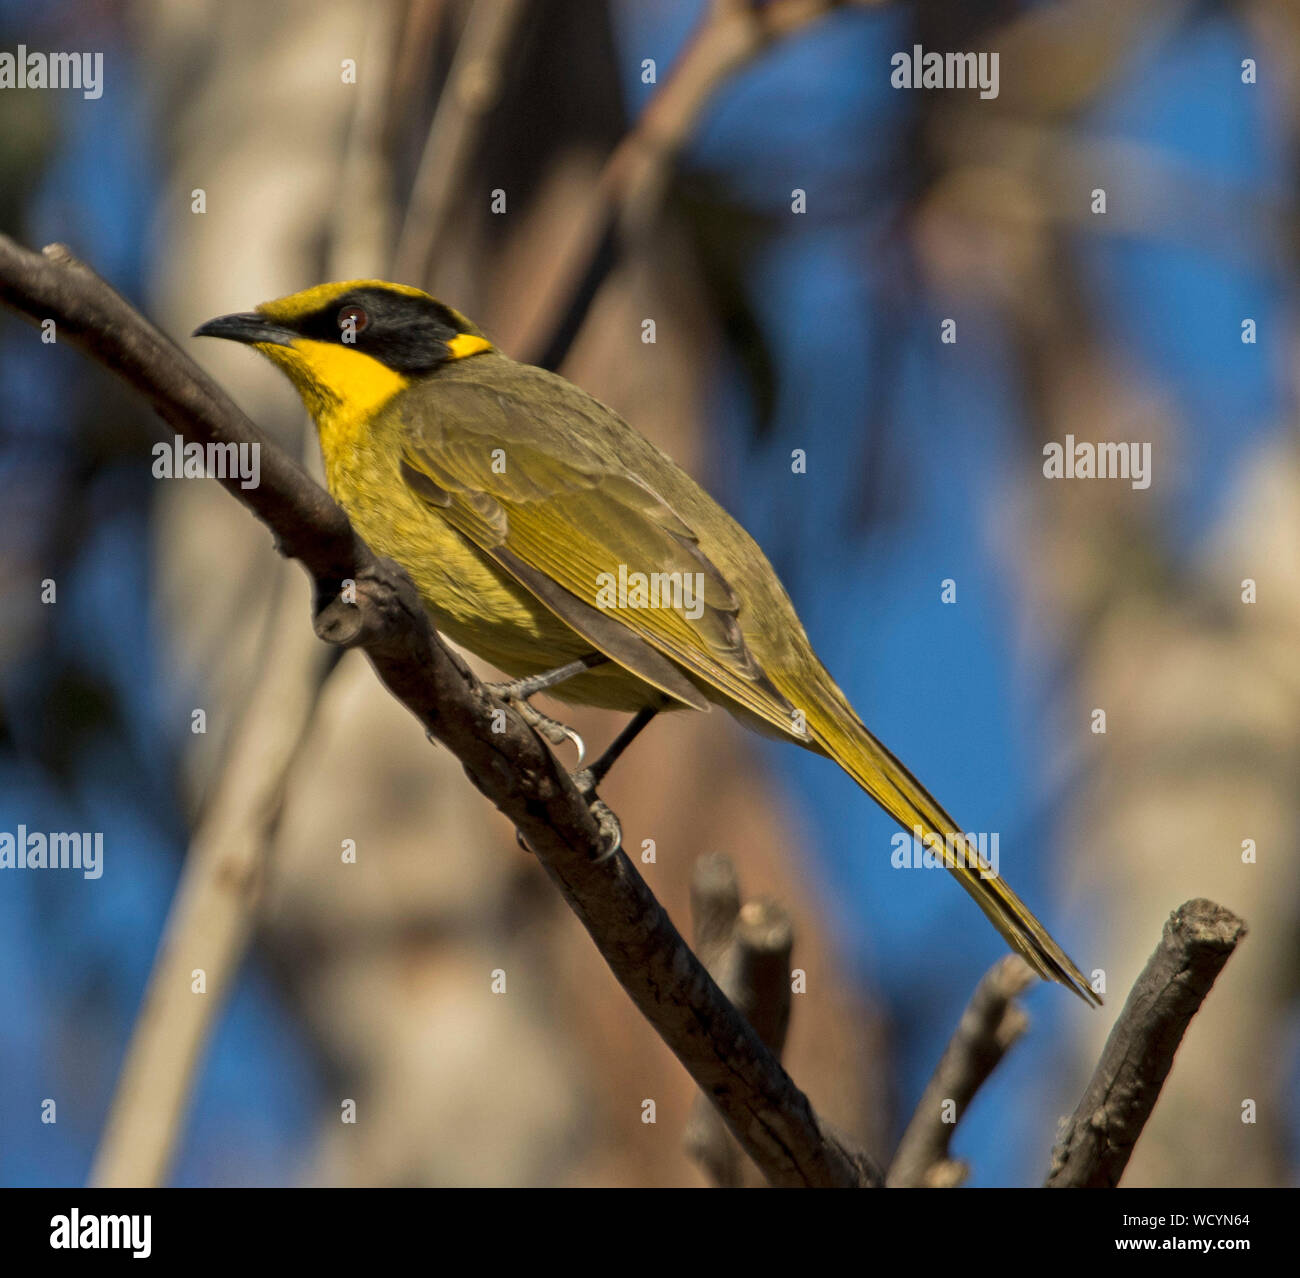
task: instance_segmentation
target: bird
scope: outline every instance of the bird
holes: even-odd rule
[[[510,359],[466,316],[416,287],[371,279],[324,283],[202,324],[193,334],[249,344],[288,377],[316,426],[328,488],[371,549],[406,569],[436,629],[510,677],[498,690],[522,709],[541,690],[563,702],[629,713],[632,721],[583,777],[590,799],[615,759],[660,711],[722,707],[746,725],[832,759],[905,830],[921,836],[1015,951],[1044,979],[1057,981],[1094,1006],[1102,999],[1072,960],[913,774],[871,734],[815,653],[786,590],[756,542],[690,475],[604,404],[558,374]],[[542,728],[564,728],[535,710],[530,721]]]

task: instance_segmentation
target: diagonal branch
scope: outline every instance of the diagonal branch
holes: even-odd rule
[[[33,322],[54,319],[59,337],[70,340],[143,394],[166,422],[189,442],[259,445],[261,484],[244,490],[237,476],[217,480],[272,530],[282,554],[300,559],[315,584],[318,634],[331,643],[362,648],[384,685],[415,715],[429,734],[457,754],[472,782],[515,824],[638,1008],[723,1115],[735,1136],[774,1186],[848,1186],[880,1183],[874,1167],[824,1130],[807,1099],[707,973],[625,855],[601,862],[602,841],[594,818],[572,780],[514,710],[495,699],[433,632],[417,592],[401,568],[375,556],[354,531],[343,511],[282,448],[263,436],[215,383],[96,274],[57,245],[38,256],[0,235],[0,299]],[[505,710],[505,731],[492,732],[492,711]],[[341,592],[346,582],[355,582],[355,604],[344,602]]]
[[[883,6],[883,0],[712,0],[691,37],[632,129],[610,155],[580,220],[580,230],[563,252],[555,284],[519,344],[521,361],[556,370],[563,362],[601,285],[618,261],[623,247],[643,235],[662,205],[678,155],[690,139],[710,100],[732,75],[776,43],[808,27],[838,8]]]
[[[1187,1026],[1247,930],[1243,921],[1226,908],[1204,899],[1193,899],[1174,912],[1166,922],[1160,943],[1134,986],[1110,1034],[1093,1077],[1071,1118],[1067,1120],[1053,1153],[1047,1187],[1116,1187],[1167,1077]]]
[[[319,691],[338,654],[307,637],[313,651],[303,652],[300,581],[285,582],[292,570],[281,564],[261,668],[192,836],[120,1073],[91,1173],[93,1186],[158,1186],[165,1182],[209,1037],[249,947],[268,874],[271,847],[295,764],[315,725]],[[191,991],[193,970],[205,972],[207,989],[200,997]]]
[[[899,1145],[887,1176],[888,1187],[951,1187],[964,1179],[965,1168],[949,1156],[949,1145],[957,1124],[979,1089],[1027,1027],[1029,1018],[1014,1000],[1037,979],[1027,964],[1013,954],[997,962],[982,978],[919,1103]]]

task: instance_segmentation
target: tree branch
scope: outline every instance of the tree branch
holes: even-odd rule
[[[432,631],[419,596],[401,568],[376,556],[355,533],[342,509],[275,443],[265,438],[211,379],[99,277],[58,245],[35,255],[0,235],[0,299],[35,323],[53,318],[58,331],[142,393],[167,423],[189,442],[258,444],[261,456],[260,486],[243,490],[237,477],[217,480],[273,530],[281,553],[299,559],[313,579],[318,603],[316,633],[331,643],[362,648],[382,681],[434,737],[459,757],[471,781],[516,825],[638,1008],[722,1113],[732,1131],[774,1186],[845,1186],[879,1183],[875,1169],[823,1129],[806,1098],[705,971],[625,854],[602,862],[600,833],[585,801],[549,751],[512,709],[492,696]],[[355,581],[356,604],[344,603],[339,592],[346,581]],[[505,709],[505,731],[491,732],[491,711]]]
[[[979,983],[903,1135],[887,1175],[888,1187],[952,1187],[964,1179],[966,1168],[948,1155],[951,1138],[974,1096],[1027,1027],[1029,1018],[1014,1000],[1036,980],[1034,973],[1018,956],[1010,954],[994,965]]]
[[[619,259],[621,247],[644,233],[661,207],[677,157],[689,140],[708,102],[729,77],[775,43],[807,27],[839,7],[877,7],[888,0],[712,0],[701,21],[634,126],[609,157],[581,219],[581,231],[566,248],[556,282],[518,346],[521,360],[554,370],[562,364],[603,281]]]
[[[266,883],[270,847],[284,804],[288,777],[313,729],[320,687],[337,654],[306,636],[314,651],[302,652],[301,584],[277,583],[264,660],[195,829],[127,1049],[90,1178],[95,1187],[158,1186],[165,1182],[212,1026],[223,1008],[249,945]],[[202,968],[207,982],[202,997],[192,993],[192,972]],[[281,564],[282,577],[292,571]]]
[[[740,905],[739,881],[730,858],[721,853],[697,859],[692,877],[691,892],[696,950],[725,994],[752,1025],[765,1045],[780,1059],[790,1015],[790,959],[793,943],[793,928],[788,914],[777,902],[759,899]],[[698,1096],[686,1126],[684,1141],[688,1154],[702,1166],[720,1187],[743,1187],[748,1165],[715,1109]]]
[[[1193,899],[1174,912],[1166,922],[1160,943],[1136,982],[1110,1034],[1093,1077],[1054,1149],[1047,1187],[1116,1187],[1156,1102],[1187,1027],[1247,929],[1243,921],[1227,909],[1205,899]]]
[[[469,11],[448,78],[437,103],[418,167],[394,259],[394,278],[426,288],[435,268],[437,253],[487,119],[498,98],[504,73],[503,66],[528,7],[523,0],[479,0]]]

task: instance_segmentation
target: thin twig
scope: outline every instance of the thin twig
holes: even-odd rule
[[[602,283],[620,257],[622,247],[642,236],[659,211],[678,155],[692,135],[708,103],[730,76],[778,41],[804,29],[838,7],[880,5],[886,0],[772,0],[758,5],[747,0],[714,0],[633,128],[612,153],[580,218],[581,230],[569,241],[550,293],[535,314],[518,346],[520,360],[554,370],[562,364]]]
[[[428,733],[458,755],[471,781],[515,824],[643,1015],[723,1114],[736,1137],[774,1186],[828,1186],[879,1184],[879,1174],[866,1159],[826,1132],[805,1097],[703,968],[625,854],[604,860],[601,834],[586,801],[543,743],[510,707],[494,697],[432,631],[420,597],[399,566],[376,557],[354,531],[344,512],[281,447],[264,437],[210,378],[98,276],[58,245],[37,256],[0,235],[0,299],[35,323],[53,318],[59,337],[85,350],[144,395],[167,424],[193,443],[258,444],[261,458],[261,483],[245,490],[236,476],[216,480],[273,530],[282,553],[300,559],[315,584],[317,633],[332,644],[361,647],[385,686],[414,714]],[[504,711],[504,731],[493,731],[493,712]],[[355,604],[341,594],[345,583],[354,583]]]
[[[1053,1154],[1047,1187],[1113,1187],[1118,1184],[1170,1069],[1188,1025],[1247,930],[1245,923],[1228,909],[1206,899],[1193,899],[1172,913],[1164,927],[1161,941],[1136,982],[1108,1038],[1098,1066],[1073,1115],[1065,1122]]]
[[[1014,1000],[1038,978],[1018,956],[1009,955],[997,962],[981,979],[903,1135],[887,1175],[888,1187],[951,1187],[965,1178],[965,1167],[949,1156],[950,1143],[957,1124],[979,1089],[1027,1027],[1029,1018]]]
[[[456,198],[463,194],[464,179],[490,112],[499,97],[505,72],[503,64],[528,7],[524,0],[478,0],[470,9],[446,84],[440,95],[418,167],[394,259],[394,278],[420,286],[429,284]]]
[[[754,900],[741,907],[739,882],[731,859],[720,853],[698,859],[693,870],[691,892],[696,950],[725,994],[748,1021],[768,1048],[780,1059],[791,1010],[790,961],[794,934],[788,913],[776,901]],[[719,1187],[737,1187],[746,1183],[746,1171],[753,1169],[714,1108],[698,1096],[685,1128],[684,1141],[688,1154],[701,1165]]]

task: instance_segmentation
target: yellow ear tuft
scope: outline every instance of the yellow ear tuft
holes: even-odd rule
[[[463,332],[446,343],[451,359],[461,359],[479,353],[490,351],[494,349],[492,343],[484,337]]]

